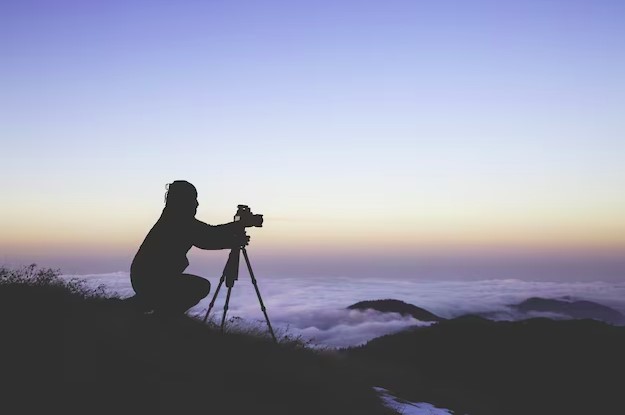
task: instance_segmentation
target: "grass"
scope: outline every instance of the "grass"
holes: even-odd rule
[[[394,413],[384,407],[371,387],[361,376],[341,359],[330,352],[311,350],[301,338],[283,332],[277,345],[260,329],[231,330],[225,334],[190,317],[167,319],[135,312],[118,298],[107,297],[102,289],[90,290],[78,281],[64,281],[59,278],[59,271],[31,266],[18,269],[0,268],[0,322],[2,329],[0,347],[0,378],[5,408],[12,400],[15,405],[11,413],[128,413],[175,414],[196,413],[235,414],[364,414],[378,415]]]

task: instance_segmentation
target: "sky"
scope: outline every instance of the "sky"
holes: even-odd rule
[[[199,188],[198,218],[214,225],[230,221],[239,203],[265,216],[265,227],[251,230],[250,256],[263,273],[290,276],[392,276],[415,278],[508,278],[625,280],[625,73],[625,2],[604,0],[502,1],[365,1],[4,1],[0,5],[0,134],[4,186],[0,202],[0,264],[36,263],[74,273],[126,271],[139,245],[162,210],[166,183],[183,178]],[[224,262],[226,253],[192,251],[191,268],[214,271]]]

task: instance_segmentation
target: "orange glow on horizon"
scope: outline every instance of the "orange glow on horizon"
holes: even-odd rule
[[[263,228],[249,228],[248,233],[252,239],[250,247],[264,253],[331,255],[338,253],[398,255],[410,256],[420,252],[468,251],[484,249],[514,249],[542,251],[620,251],[625,250],[625,218],[617,211],[591,211],[523,209],[498,209],[494,206],[479,207],[468,203],[454,209],[435,209],[435,206],[407,207],[402,211],[389,212],[381,205],[364,205],[355,211],[347,205],[330,205],[302,207],[287,205],[266,214]],[[70,206],[63,211],[43,209],[41,204],[31,203],[24,206],[4,206],[1,217],[0,254],[24,256],[31,252],[42,252],[61,255],[116,255],[133,256],[163,207],[156,202],[147,207],[136,206],[132,209],[114,209],[112,205]],[[224,204],[208,206],[209,219],[198,213],[198,218],[213,224],[231,221],[232,210]],[[297,216],[288,213],[297,212]]]
[[[532,228],[493,226],[489,228],[475,225],[456,228],[425,228],[417,229],[394,227],[380,225],[364,227],[353,224],[325,228],[304,224],[285,224],[248,230],[253,248],[264,252],[281,251],[294,253],[315,252],[319,254],[335,252],[394,252],[409,255],[413,252],[423,250],[443,251],[448,250],[469,250],[477,248],[515,248],[542,250],[616,250],[625,249],[625,232],[616,228],[609,229],[581,227],[573,228],[553,226],[536,226]],[[151,225],[142,227],[124,228],[77,227],[68,229],[52,226],[47,229],[21,228],[11,228],[0,237],[0,247],[4,254],[17,254],[33,250],[67,254],[72,252],[86,254],[135,252]]]

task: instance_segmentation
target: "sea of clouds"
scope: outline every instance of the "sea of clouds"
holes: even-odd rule
[[[398,331],[411,326],[431,324],[397,314],[369,311],[347,310],[346,307],[358,301],[389,298],[401,300],[426,309],[440,316],[449,318],[471,313],[490,313],[497,318],[504,319],[520,318],[508,305],[518,303],[530,297],[558,298],[567,296],[576,299],[591,300],[614,308],[625,313],[625,282],[537,282],[512,279],[473,281],[426,281],[399,279],[371,279],[315,277],[311,278],[262,278],[257,281],[272,324],[275,328],[293,335],[299,335],[320,346],[341,347],[362,344],[373,338]],[[228,317],[238,317],[253,324],[265,322],[253,285],[247,275],[241,275],[232,292],[228,313]],[[133,295],[128,272],[81,275],[63,275],[66,279],[77,278],[83,280],[90,287],[102,286],[107,293],[127,297]],[[214,277],[211,281],[213,285],[211,295],[190,310],[189,314],[203,317],[218,282]],[[225,286],[220,291],[212,316],[220,317],[227,292]]]

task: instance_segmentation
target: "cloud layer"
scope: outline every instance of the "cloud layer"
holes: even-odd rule
[[[469,313],[489,312],[500,318],[511,319],[516,317],[507,306],[534,296],[553,298],[567,296],[599,302],[625,313],[625,282],[537,282],[508,279],[502,280],[467,281],[436,281],[382,280],[346,278],[318,278],[270,278],[259,280],[259,287],[273,325],[292,334],[301,335],[316,344],[337,347],[361,344],[375,337],[398,331],[411,326],[430,324],[396,314],[385,314],[372,311],[347,310],[346,306],[362,300],[392,298],[415,304],[443,317],[453,317]],[[237,316],[249,321],[265,321],[251,281],[242,275],[233,289],[227,316]],[[85,280],[89,286],[96,287],[102,284],[109,293],[116,293],[123,297],[133,295],[127,272],[63,277],[68,278],[77,277]],[[221,316],[226,291],[225,286],[220,292],[212,315]],[[192,309],[189,313],[204,316],[213,292],[210,296]],[[213,291],[219,281],[212,279]]]

